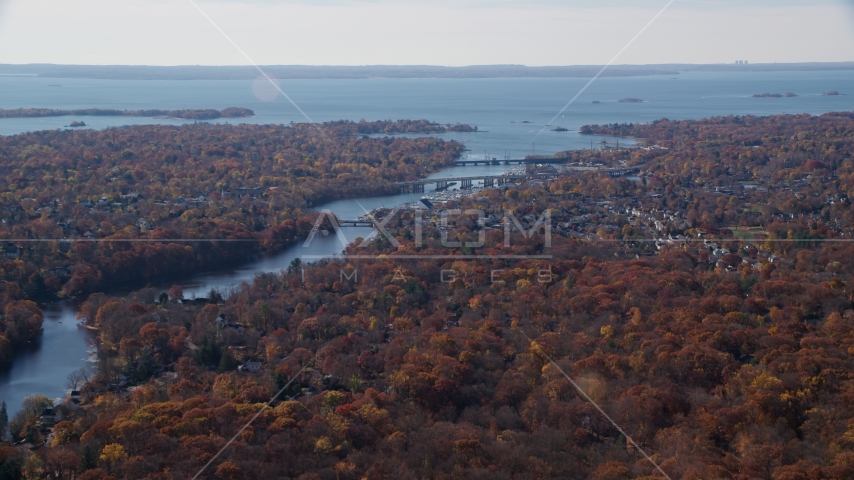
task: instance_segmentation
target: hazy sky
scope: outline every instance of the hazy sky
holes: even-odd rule
[[[669,0],[314,0],[194,0],[256,63],[323,65],[410,64],[456,65],[494,64],[561,65],[607,63]],[[248,63],[188,0],[0,0],[0,63],[129,64],[170,65],[231,65]],[[677,0],[615,63],[728,63],[742,59],[757,62],[854,61],[854,0],[743,0],[739,1]]]

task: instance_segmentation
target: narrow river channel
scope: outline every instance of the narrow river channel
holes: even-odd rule
[[[61,400],[66,394],[66,379],[69,373],[82,367],[92,368],[95,353],[93,339],[88,331],[77,326],[77,311],[74,302],[66,301],[46,306],[43,334],[39,340],[18,353],[11,368],[0,372],[0,401],[6,401],[11,416],[19,410],[22,401],[28,394],[38,394]],[[212,288],[222,291],[252,280],[259,273],[276,271],[287,268],[294,259],[305,256],[315,259],[319,257],[332,256],[342,252],[343,248],[336,235],[322,236],[318,235],[307,248],[297,244],[277,254],[252,261],[238,268],[204,272],[179,282],[186,298],[204,297]],[[355,219],[376,208],[398,206],[430,194],[433,186],[427,185],[428,192],[335,201],[316,207],[317,211],[330,210],[343,219]],[[427,178],[446,178],[481,175],[499,175],[512,167],[501,165],[482,165],[453,167],[445,169]],[[366,237],[374,231],[370,228],[342,228],[349,242],[360,236]],[[171,285],[159,285],[165,291]]]

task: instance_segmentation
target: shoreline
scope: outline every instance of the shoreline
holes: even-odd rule
[[[147,287],[143,285],[129,286],[125,284],[110,290],[98,290],[71,297],[58,298],[43,302],[36,302],[40,309],[44,312],[52,306],[59,305],[65,302],[71,302],[75,313],[79,313],[79,308],[91,295],[102,294],[106,296],[123,296]],[[228,270],[240,270],[263,258],[273,258],[304,242],[307,238],[302,238],[273,251],[262,251],[248,256],[242,260],[231,265],[223,266]],[[206,268],[195,272],[190,272],[179,278],[158,281],[152,288],[163,290],[169,289],[168,284],[183,284],[201,276],[215,275],[218,269]],[[343,201],[377,197],[394,197],[400,193],[390,193],[376,192],[376,194],[364,194],[357,196],[344,196],[340,198],[325,198],[316,205],[307,206],[311,211],[319,214],[323,205]],[[82,319],[75,322],[78,327],[90,332],[100,331],[99,327],[86,324]],[[443,166],[435,170],[429,170],[423,179],[449,168],[455,168],[454,164]],[[5,367],[7,371],[12,369],[19,352],[15,351]],[[42,326],[40,333],[33,341],[41,342],[44,337],[44,327]],[[230,287],[241,284],[237,282]],[[262,239],[258,239],[259,244]],[[163,243],[171,243],[167,241]]]
[[[0,119],[43,118],[52,118],[72,116],[77,117],[123,117],[146,118],[177,120],[187,120],[206,121],[224,119],[230,119],[251,118],[255,116],[255,112],[249,109],[240,107],[230,107],[222,110],[210,109],[184,109],[172,110],[158,109],[136,110],[121,110],[97,108],[67,110],[63,109],[35,108],[0,109]]]

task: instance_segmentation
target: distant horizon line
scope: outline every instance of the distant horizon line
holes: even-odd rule
[[[695,64],[626,64],[614,65],[603,71],[601,65],[531,66],[517,64],[502,64],[455,66],[427,65],[260,65],[270,77],[282,80],[359,79],[469,79],[502,78],[589,78],[599,76],[617,78],[659,76],[677,76],[685,72],[744,72],[819,71],[854,71],[854,61],[836,62],[764,63],[747,63],[743,60],[733,60],[733,63]],[[33,63],[29,64],[0,64],[0,77],[63,78],[110,80],[255,80],[259,77],[256,66],[250,65],[93,65]]]
[[[500,67],[529,68],[547,68],[600,67],[604,64],[531,65],[511,63],[497,63],[493,64],[444,65],[430,64],[259,64],[260,66],[273,67],[328,68],[431,68],[450,69]],[[793,66],[848,65],[854,66],[854,60],[834,61],[803,61],[781,62],[749,62],[749,60],[734,60],[728,63],[718,62],[706,62],[692,63],[680,62],[658,63],[636,63],[616,64],[612,67],[664,67],[685,66],[689,67],[706,66],[736,66],[740,67],[761,66]],[[224,65],[220,64],[178,64],[162,65],[118,63],[101,64],[73,63],[27,62],[29,63],[0,63],[0,67],[33,67],[40,66],[63,67],[99,67],[103,68],[116,67],[173,68],[255,68],[249,64]],[[749,63],[737,64],[736,61],[748,61]]]

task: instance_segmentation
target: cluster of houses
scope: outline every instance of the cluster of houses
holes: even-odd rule
[[[741,262],[738,264],[728,263],[723,261],[723,257],[736,252],[732,252],[728,249],[723,247],[720,243],[705,238],[699,250],[701,252],[708,252],[711,261],[715,263],[716,268],[722,268],[730,271],[734,271],[741,265],[747,265],[754,266],[762,270],[767,268],[772,265],[779,266],[781,259],[772,252],[765,249],[761,246],[757,247],[751,243],[742,247]]]
[[[679,212],[671,212],[654,208],[646,210],[640,207],[631,207],[625,209],[625,213],[628,217],[629,223],[636,226],[652,226],[656,232],[665,232],[673,230],[683,230],[690,227],[685,220],[684,215]]]
[[[571,211],[552,211],[552,234],[571,236],[593,240],[598,239],[603,229],[616,232],[622,223],[614,222],[618,218],[645,233],[644,238],[654,240],[654,251],[659,251],[667,247],[693,245],[702,238],[700,250],[708,252],[710,260],[718,267],[733,270],[739,266],[721,260],[730,253],[739,253],[742,258],[740,264],[753,265],[761,269],[780,264],[781,258],[762,246],[746,245],[743,252],[731,252],[714,241],[703,238],[704,232],[700,229],[696,240],[678,232],[691,228],[683,212],[671,211],[660,206],[646,205],[644,199],[633,199],[627,207],[624,202],[619,206],[617,199],[612,198],[601,201],[595,201],[581,197]],[[504,229],[504,216],[498,213],[491,213],[483,218],[483,229]],[[765,188],[757,185],[740,185],[733,187],[716,187],[715,193],[724,195],[745,196],[745,188]],[[518,218],[519,225],[528,231],[542,219],[536,214],[528,214]],[[779,219],[783,221],[801,218],[820,220],[817,214],[779,214]],[[846,202],[847,198],[837,195],[826,195],[825,203]],[[441,228],[441,222],[435,218],[426,224]],[[489,202],[486,197],[477,197],[475,201]],[[647,196],[653,199],[662,195],[653,194]],[[828,225],[840,233],[841,228]],[[515,231],[517,227],[513,225],[510,229]]]

